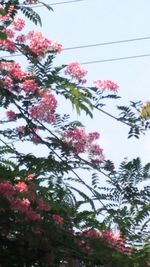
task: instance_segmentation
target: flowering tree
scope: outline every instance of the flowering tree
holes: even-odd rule
[[[131,162],[123,161],[117,172],[112,161],[105,159],[102,148],[98,142],[100,136],[98,132],[88,133],[80,121],[74,121],[66,114],[57,114],[57,108],[59,102],[57,96],[65,97],[66,101],[70,101],[78,113],[83,112],[92,117],[92,110],[96,109],[117,121],[126,124],[129,129],[129,137],[138,137],[149,128],[149,102],[145,104],[132,102],[129,107],[121,106],[117,107],[120,113],[117,118],[103,109],[104,103],[108,98],[117,99],[118,85],[110,80],[98,80],[94,82],[92,87],[87,87],[85,78],[87,71],[76,61],[67,66],[53,67],[53,60],[62,50],[61,44],[44,37],[41,32],[31,31],[24,35],[25,21],[17,16],[18,10],[22,11],[25,16],[36,24],[41,22],[39,15],[32,10],[32,5],[38,1],[27,1],[23,3],[15,1],[1,1],[0,12],[1,21],[0,32],[0,49],[12,55],[18,52],[27,58],[29,65],[28,70],[24,70],[21,65],[13,60],[0,57],[0,95],[2,115],[1,119],[0,142],[1,140],[0,156],[0,266],[16,266],[20,267],[43,266],[66,266],[70,267],[87,266],[103,266],[108,267],[119,266],[149,266],[149,237],[148,228],[150,207],[149,203],[150,195],[148,186],[138,190],[138,184],[149,177],[150,163],[143,167],[138,157]],[[18,144],[29,143],[36,145],[40,148],[44,146],[48,149],[48,156],[38,156],[20,151]],[[91,181],[87,183],[78,170],[82,170],[85,174],[90,173]],[[103,177],[106,184],[105,188],[100,186],[99,177]],[[84,208],[85,204],[90,205],[89,211]],[[100,203],[96,209],[95,202]],[[115,226],[117,232],[112,231]],[[51,8],[43,3],[47,8]]]

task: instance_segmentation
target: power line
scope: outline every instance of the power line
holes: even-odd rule
[[[90,44],[86,45],[77,46],[65,48],[64,47],[63,51],[73,50],[87,48],[102,46],[117,44],[124,43],[139,41],[146,40],[150,39],[150,36],[146,36],[148,37],[143,37],[128,39],[121,40],[115,41],[106,42],[94,44]],[[83,62],[82,64],[93,64],[106,62],[122,60],[132,59],[133,58],[147,57],[150,55],[145,54],[147,55],[138,55],[126,57],[115,58],[109,59],[100,60],[87,62]],[[9,58],[23,56],[23,55],[19,53],[11,56],[12,55],[7,55],[2,58]]]
[[[150,38],[150,36],[146,36],[148,37],[144,37],[129,39],[114,41],[100,43],[92,44],[77,46],[65,48],[63,49],[64,51],[69,50],[80,49],[93,47],[102,46],[117,44],[122,43],[134,42],[136,41],[149,40]]]
[[[97,60],[93,61],[81,62],[82,65],[86,65],[93,64],[102,63],[116,61],[126,60],[139,58],[150,57],[150,54],[143,54],[141,55],[137,55],[124,57],[114,58],[109,59]]]
[[[70,1],[56,2],[54,2],[50,4],[47,5],[51,6],[57,5],[68,4],[78,2],[85,1],[87,0],[72,0]],[[33,6],[29,5],[32,9],[33,8],[37,8],[44,7],[44,5],[31,5]],[[28,5],[24,5],[27,6],[28,6]]]
[[[150,54],[140,54],[142,55],[137,55],[129,56],[125,57],[113,58],[98,60],[93,61],[81,62],[81,65],[87,65],[101,63],[116,61],[128,60],[133,59],[139,58],[150,57]],[[19,55],[13,55],[16,56],[22,56],[22,54],[17,54]],[[6,56],[4,57],[3,58],[9,57],[13,57],[11,56]]]

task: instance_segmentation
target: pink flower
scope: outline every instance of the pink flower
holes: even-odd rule
[[[19,35],[16,37],[16,42],[23,43],[26,41],[26,36],[23,34]]]
[[[87,136],[84,129],[82,128],[74,128],[76,129],[66,131],[66,133],[64,135],[64,142],[65,142],[70,146],[72,147],[74,151],[78,154],[78,153],[82,153],[85,152],[86,148]]]
[[[95,155],[101,155],[103,151],[103,150],[100,146],[96,144],[91,144],[93,145],[90,145],[89,149],[90,153],[94,154]]]
[[[24,28],[25,24],[25,23],[24,19],[15,17],[15,19],[13,21],[13,25],[15,29],[15,30],[20,31]]]
[[[28,210],[30,205],[30,201],[28,199],[24,199],[16,198],[11,204],[12,208],[19,211],[23,213],[26,213]]]
[[[112,92],[117,92],[117,91],[119,87],[120,86],[116,85],[118,84],[113,82],[109,80],[100,81],[102,80],[96,80],[98,81],[94,81],[94,83],[95,87],[99,88],[104,91],[108,89],[109,90],[114,91]]]
[[[53,53],[53,51],[56,53],[60,54],[62,51],[62,44],[59,43],[55,41],[51,41],[51,46],[50,51],[51,49]]]
[[[27,92],[27,93],[34,92],[38,89],[38,87],[37,83],[33,80],[26,80],[21,84],[21,88]]]
[[[90,145],[94,140],[96,140],[100,138],[100,134],[97,132],[92,132],[88,134],[88,141]]]
[[[15,62],[9,62],[3,61],[5,62],[0,62],[0,69],[1,71],[5,71],[7,76],[9,75],[9,77],[14,79],[21,80],[24,78],[28,77],[29,73],[24,72],[21,68],[20,64],[19,64]]]
[[[35,192],[31,191],[29,192],[27,192],[28,199],[32,201],[36,201],[37,200],[37,196]]]
[[[22,193],[28,190],[28,188],[27,184],[26,184],[23,182],[17,182],[19,183],[15,184],[15,189],[20,192]]]
[[[100,137],[99,133],[98,132],[94,132],[90,133],[89,134],[85,132],[85,129],[81,128],[74,128],[73,130],[69,130],[64,133],[63,136],[63,141],[67,144],[73,149],[75,153],[79,154],[80,153],[88,152],[89,154],[89,159],[94,163],[98,164],[103,161],[104,158],[103,153],[103,149],[97,144],[92,143]]]
[[[15,42],[10,39],[5,39],[7,40],[0,40],[0,45],[2,48],[3,49],[10,52],[11,53],[12,53],[16,52],[16,47]]]
[[[60,225],[64,224],[64,218],[62,216],[54,214],[52,217],[55,223]]]
[[[62,50],[62,45],[54,41],[52,41],[46,38],[39,32],[36,32],[32,31],[28,33],[27,38],[29,41],[29,48],[36,54],[40,57],[42,57],[48,52],[60,53]]]
[[[6,114],[9,120],[11,121],[15,121],[16,119],[16,113],[14,111],[10,110],[6,112]]]
[[[55,120],[55,115],[54,113],[57,105],[57,101],[53,95],[51,94],[45,94],[43,98],[39,104],[34,106],[30,109],[30,114],[32,118],[41,120],[49,123],[53,123]]]
[[[6,75],[4,78],[3,82],[4,86],[5,88],[6,86],[6,89],[11,91],[13,89],[14,85],[13,81],[10,77]]]
[[[20,126],[16,127],[16,132],[18,132],[20,134],[24,134],[26,127],[27,126]]]
[[[8,29],[8,27],[5,31],[7,35],[7,37],[12,38],[13,38],[15,34],[13,30],[12,29]]]
[[[30,209],[29,209],[27,213],[26,214],[27,218],[32,221],[40,220],[41,218],[40,214],[39,214],[34,211]]]
[[[82,232],[82,235],[86,237],[93,238],[100,238],[101,236],[101,232],[99,230],[95,229],[88,229],[90,230],[86,230]]]
[[[29,174],[27,177],[27,179],[28,181],[33,180],[34,176],[35,178],[35,173],[31,173],[33,174]]]
[[[86,80],[83,79],[87,73],[87,69],[86,71],[83,67],[82,69],[81,66],[79,62],[75,62],[70,64],[69,64],[66,69],[64,73],[66,74],[64,75],[69,75],[73,78],[77,80],[78,82],[82,84],[86,83]]]
[[[10,183],[11,182],[5,181],[4,181],[0,183],[0,194],[1,194],[8,199],[9,198],[11,197],[14,192],[14,188],[13,187]]]
[[[41,138],[36,134],[31,134],[30,137],[31,139],[30,140],[36,145],[40,144],[41,142]]]
[[[41,198],[39,198],[38,201],[38,208],[39,210],[48,211],[51,209],[51,205],[47,203],[44,203],[43,199]]]

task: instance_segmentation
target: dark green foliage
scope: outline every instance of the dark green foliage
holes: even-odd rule
[[[39,24],[41,27],[42,25],[42,24],[40,16],[39,17],[38,13],[35,12],[32,8],[28,7],[26,7],[22,6],[21,8],[20,6],[20,9],[24,15],[36,25]]]

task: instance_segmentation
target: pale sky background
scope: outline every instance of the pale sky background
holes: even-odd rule
[[[150,36],[150,0],[86,0],[80,2],[58,5],[53,5],[54,12],[49,12],[44,8],[36,8],[35,10],[41,15],[43,24],[42,33],[51,39],[61,42],[64,48],[68,47],[99,43]],[[87,79],[88,85],[92,85],[93,80],[100,79],[110,79],[120,84],[119,95],[122,96],[122,100],[115,103],[128,104],[130,100],[136,101],[141,100],[145,101],[150,100],[150,57],[134,59],[121,61],[100,63],[99,64],[83,65],[88,71]],[[98,130],[101,134],[101,138],[100,142],[104,150],[106,157],[112,159],[117,165],[125,157],[129,157],[129,159],[140,156],[144,163],[149,162],[150,146],[150,135],[148,131],[145,136],[141,136],[140,141],[133,138],[127,140],[128,127],[117,122],[98,112],[94,112],[94,120],[82,115],[81,118],[75,115],[77,119],[81,119],[86,126],[87,130]],[[57,57],[56,64],[63,64],[77,61],[81,62],[121,57],[137,55],[150,53],[150,40],[140,41],[90,48],[65,51]],[[49,4],[63,1],[59,0],[55,1],[43,0],[45,3]],[[66,103],[62,108],[63,112],[68,112]],[[115,112],[113,108],[108,105],[108,109]]]
[[[33,23],[27,22],[27,30],[39,30],[49,39],[58,41],[62,44],[64,48],[69,47],[99,43],[150,36],[150,0],[85,0],[84,1],[66,4],[53,5],[54,12],[50,12],[43,7],[34,9],[41,15],[43,25],[42,28],[33,26]],[[134,59],[87,65],[83,65],[88,71],[87,79],[89,87],[95,79],[109,79],[116,82],[120,85],[119,94],[123,99],[112,102],[111,100],[105,108],[115,114],[115,109],[111,103],[128,105],[130,100],[135,101],[139,100],[148,101],[150,96],[150,57]],[[83,114],[80,118],[75,112],[73,117],[82,121],[85,125],[88,131],[99,131],[101,135],[100,143],[104,150],[105,157],[113,160],[117,166],[126,156],[130,159],[140,156],[144,163],[149,162],[150,146],[150,135],[148,131],[145,136],[141,135],[140,140],[133,138],[127,140],[128,127],[106,116],[99,112],[94,112],[94,118],[91,119]],[[150,54],[150,39],[144,41],[140,41],[89,48],[72,50],[68,51],[63,51],[61,55],[58,55],[55,61],[57,65],[66,64],[77,61],[82,62],[115,58],[144,54]],[[65,102],[61,102],[59,108],[59,112],[70,113],[71,107]],[[51,4],[64,2],[64,0],[43,0],[46,4]],[[23,57],[18,57],[14,60],[24,63]],[[35,145],[35,151],[38,149]],[[43,154],[45,148],[43,146]]]

